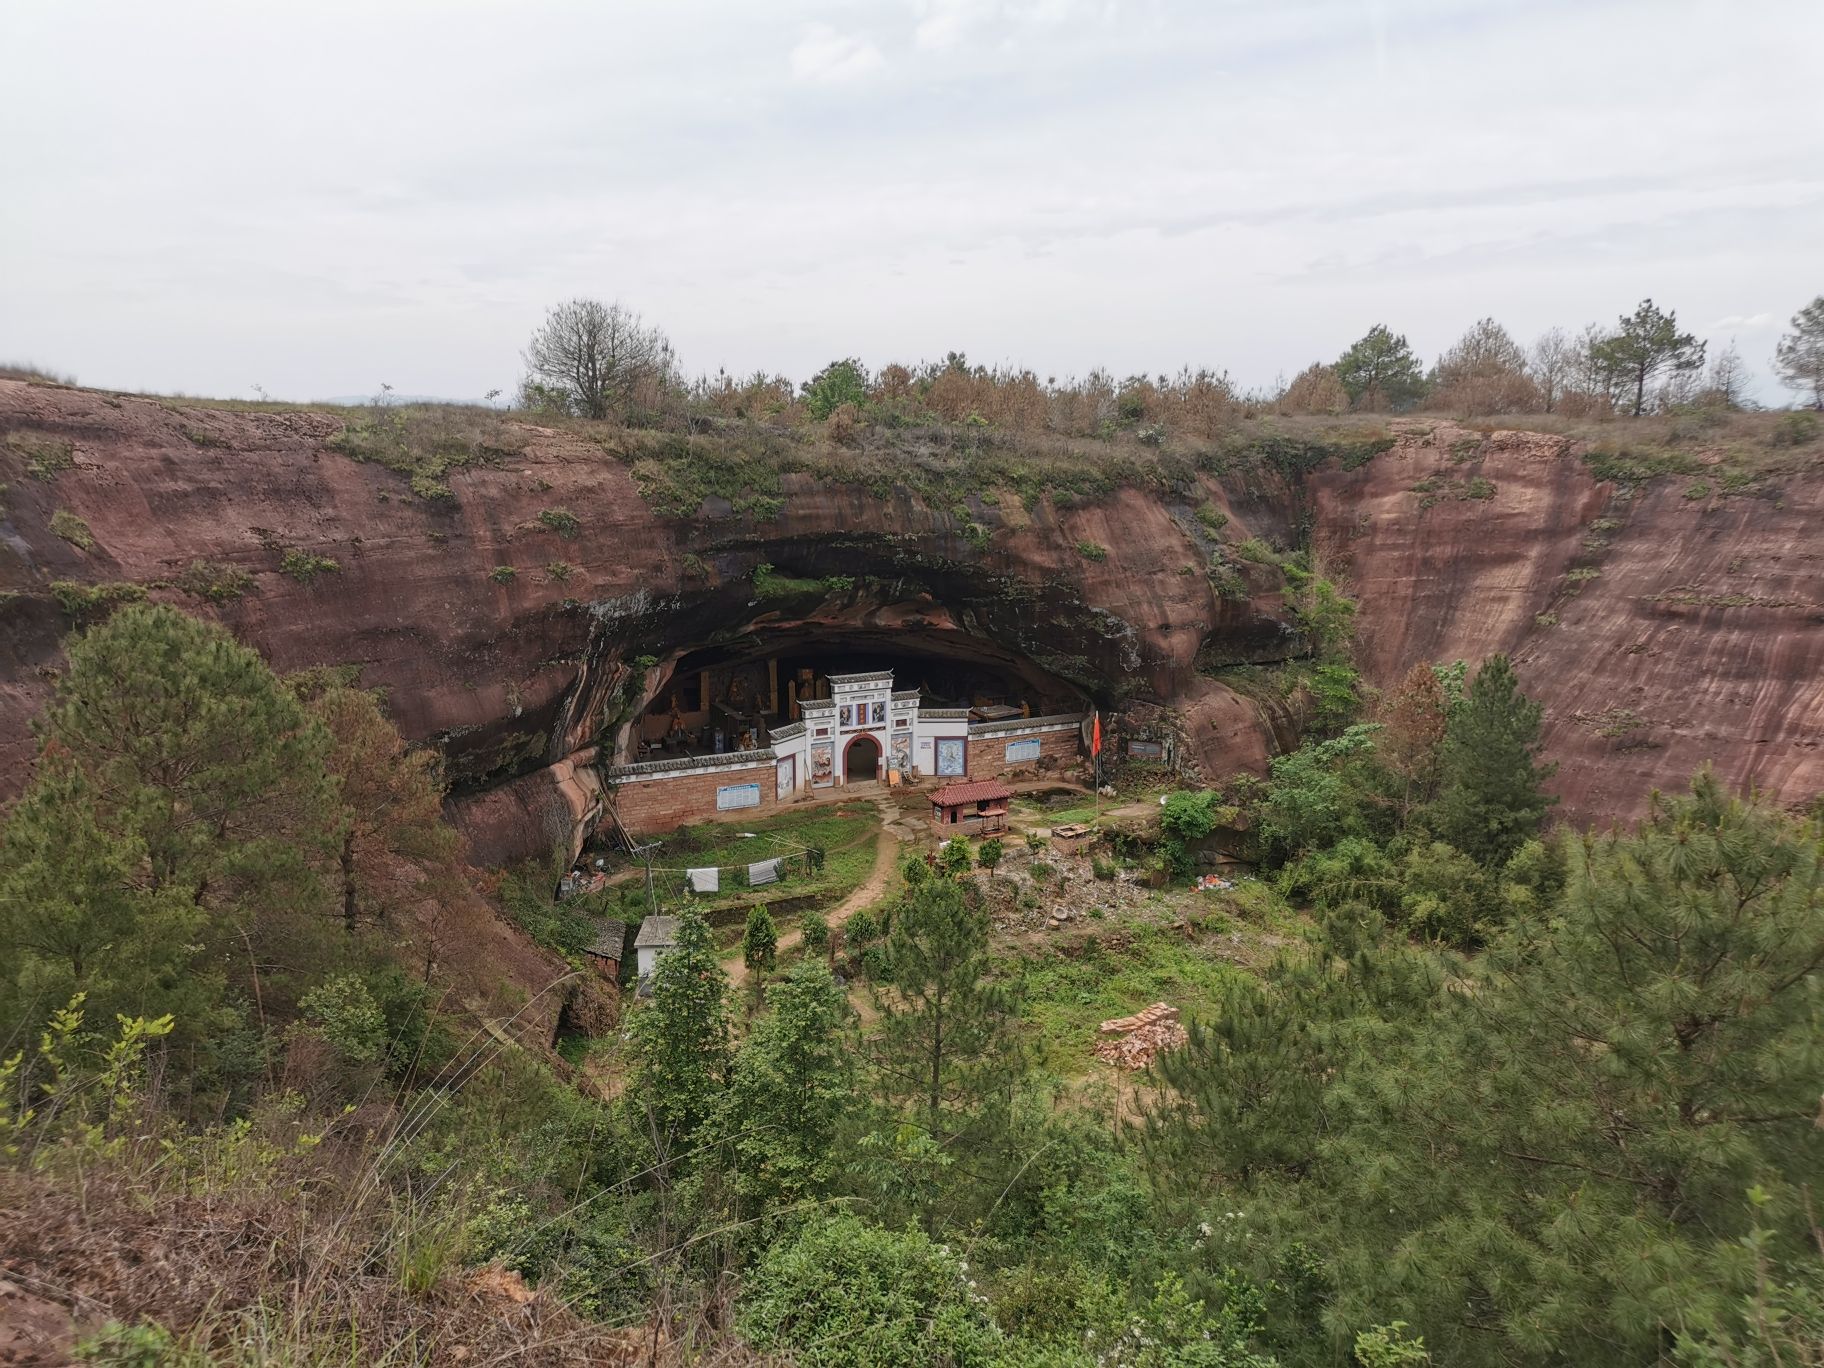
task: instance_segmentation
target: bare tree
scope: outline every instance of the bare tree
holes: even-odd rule
[[[1731,340],[1730,344],[1713,358],[1696,397],[1705,406],[1741,410],[1755,407],[1750,394],[1751,378],[1735,342]]]
[[[1539,403],[1538,389],[1528,376],[1526,354],[1505,329],[1491,318],[1482,318],[1440,357],[1432,375],[1432,407],[1474,416],[1528,411]]]
[[[1576,362],[1576,344],[1562,328],[1553,327],[1536,339],[1530,351],[1528,370],[1533,382],[1538,386],[1543,412],[1553,413],[1570,383]]]
[[[645,325],[640,316],[620,304],[580,298],[552,307],[523,354],[529,373],[521,393],[528,406],[554,408],[593,419],[616,418],[629,422],[657,410],[676,377],[676,360],[670,342],[660,328]]]

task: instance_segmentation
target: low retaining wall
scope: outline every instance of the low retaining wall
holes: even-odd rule
[[[776,764],[770,751],[625,766],[610,772],[615,808],[623,827],[633,835],[661,833],[682,825],[748,807],[767,809],[777,805]],[[733,791],[757,788],[757,803],[741,802],[748,795]],[[719,806],[718,797],[724,789],[732,791],[723,798],[736,800],[729,806]]]

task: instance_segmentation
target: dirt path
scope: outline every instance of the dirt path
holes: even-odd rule
[[[876,856],[874,866],[863,883],[827,914],[828,923],[833,930],[844,924],[854,913],[879,901],[885,892],[898,859],[902,839],[891,828],[899,815],[887,797],[878,797],[873,800],[881,818],[881,825],[875,836]],[[732,984],[738,987],[745,983],[748,973],[738,944],[723,962]],[[802,942],[802,931],[796,929],[779,936],[778,950],[782,954]]]

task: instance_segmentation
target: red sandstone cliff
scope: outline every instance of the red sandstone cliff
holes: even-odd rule
[[[456,810],[484,861],[522,855],[569,839],[600,797],[592,762],[684,650],[757,633],[840,632],[968,658],[1106,702],[1146,701],[1174,708],[1206,773],[1261,768],[1273,735],[1255,706],[1197,670],[1196,662],[1282,659],[1300,646],[1268,577],[1254,576],[1252,600],[1221,599],[1203,572],[1213,543],[1192,512],[1206,499],[1231,516],[1223,539],[1284,534],[1307,519],[1320,554],[1350,571],[1366,671],[1383,684],[1413,661],[1514,652],[1528,688],[1544,701],[1566,817],[1594,820],[1637,812],[1650,785],[1676,785],[1703,759],[1796,803],[1824,786],[1817,488],[1793,482],[1749,496],[1688,501],[1676,487],[1633,495],[1596,483],[1567,441],[1528,433],[1497,433],[1468,453],[1462,431],[1412,429],[1364,467],[1228,488],[1208,476],[1168,494],[1129,489],[1077,506],[976,502],[968,516],[787,474],[779,516],[759,521],[707,503],[691,519],[660,518],[642,498],[627,464],[578,434],[522,426],[523,451],[450,476],[453,499],[415,498],[402,476],[329,449],[343,416],[310,411],[246,412],[0,381],[0,432],[68,441],[73,466],[36,479],[19,444],[0,446],[0,778],[0,790],[16,791],[32,755],[29,723],[54,682],[68,621],[49,586],[126,582],[220,618],[286,671],[314,664],[356,664],[407,735],[442,747],[457,785]],[[848,576],[853,586],[783,603],[757,598],[751,574],[763,562],[805,577]],[[197,559],[251,575],[248,592],[215,604],[172,586]],[[86,552],[51,530],[59,509],[83,519],[95,544]],[[306,582],[279,568],[288,550],[336,561]],[[561,507],[578,519],[571,536],[538,517]]]

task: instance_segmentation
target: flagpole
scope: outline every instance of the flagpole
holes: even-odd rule
[[[1099,708],[1094,714],[1092,734],[1092,752],[1094,761],[1095,809],[1095,823],[1099,828],[1100,811],[1101,781],[1100,757],[1102,746],[1102,741],[1099,712]]]

